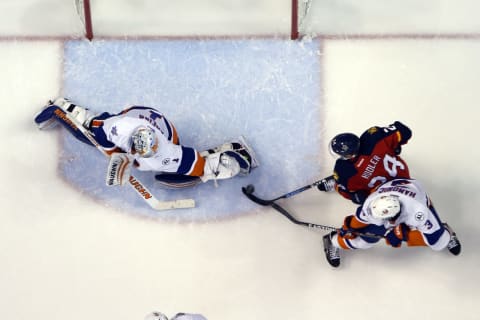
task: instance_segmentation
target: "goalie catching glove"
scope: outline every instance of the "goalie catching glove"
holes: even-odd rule
[[[106,186],[124,185],[127,181],[130,176],[131,167],[133,162],[131,158],[125,153],[113,153],[110,158],[110,160],[107,171],[106,180]]]

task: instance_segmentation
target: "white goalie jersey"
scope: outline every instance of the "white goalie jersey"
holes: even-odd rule
[[[142,157],[137,154],[133,154],[138,169],[144,171],[151,171],[175,173],[185,175],[198,176],[202,175],[205,161],[195,149],[183,146],[179,144],[179,138],[175,127],[160,113],[152,108],[142,107],[131,107],[118,115],[110,117],[104,120],[102,127],[107,139],[126,152],[130,152],[132,147],[131,137],[135,129],[142,126],[148,127],[154,131],[158,142],[158,148],[156,153],[152,157],[146,158]]]

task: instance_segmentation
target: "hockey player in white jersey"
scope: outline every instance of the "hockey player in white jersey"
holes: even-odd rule
[[[174,126],[162,113],[152,108],[141,106],[133,106],[116,114],[111,114],[107,112],[96,114],[87,109],[77,105],[64,98],[58,98],[50,103],[34,118],[40,129],[49,128],[56,124],[60,123],[82,142],[93,145],[86,137],[72,126],[69,119],[73,119],[80,124],[87,128],[97,142],[110,156],[110,163],[108,167],[106,181],[107,185],[113,185],[124,184],[128,178],[131,166],[143,171],[155,171],[156,179],[165,186],[174,187],[184,187],[211,180],[225,179],[233,177],[238,174],[246,175],[258,165],[253,152],[242,136],[236,141],[223,144],[218,147],[202,152],[190,147],[181,145],[177,131]]]
[[[436,251],[442,250],[446,248],[454,255],[458,255],[461,250],[460,242],[449,225],[441,221],[428,196],[419,182],[412,179],[396,179],[379,186],[375,192],[368,196],[363,205],[358,208],[355,215],[346,216],[342,228],[323,237],[324,249],[328,263],[337,268],[340,264],[340,250],[368,249],[384,237],[388,245],[397,248],[404,242],[409,246],[427,246]],[[372,238],[372,234],[378,236]]]
[[[203,315],[199,314],[182,313],[178,313],[170,319],[164,314],[160,312],[152,312],[146,316],[144,320],[207,320]]]

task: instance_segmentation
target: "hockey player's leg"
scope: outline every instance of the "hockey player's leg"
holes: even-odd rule
[[[355,235],[348,232],[344,235],[342,235],[342,232],[333,231],[323,237],[324,250],[327,260],[331,266],[336,267],[340,266],[340,251],[343,250],[369,249],[379,242],[381,238],[372,237],[364,235]]]
[[[333,245],[332,239],[336,236],[337,232],[336,231],[332,231],[331,233],[324,236],[323,239],[324,253],[325,251],[326,258],[328,262],[331,266],[337,268],[340,264],[340,248],[337,247]]]
[[[94,114],[87,109],[76,105],[72,103],[67,99],[63,98],[58,98],[53,101],[49,101],[42,111],[41,111],[35,116],[34,120],[40,129],[48,129],[54,127],[59,123],[67,129],[77,139],[87,144],[92,145],[92,143],[79,131],[77,126],[81,125],[87,128],[89,123],[94,116]],[[76,121],[72,124],[72,120],[65,116],[67,114]]]
[[[56,107],[61,109],[64,111],[69,113],[76,120],[87,128],[89,122],[95,115],[87,109],[76,105],[72,103],[67,99],[62,97],[59,97],[52,101],[49,101],[42,111],[37,114],[35,118],[35,121],[39,127],[39,128],[43,129],[47,128],[46,124],[50,125],[51,121],[56,119],[55,114]]]
[[[248,175],[252,169],[258,167],[259,163],[252,148],[248,144],[243,136],[241,136],[235,140],[231,142],[225,143],[217,147],[201,152],[201,155],[205,157],[209,156],[209,155],[218,153],[227,155],[237,161],[240,167],[239,173],[242,175]]]

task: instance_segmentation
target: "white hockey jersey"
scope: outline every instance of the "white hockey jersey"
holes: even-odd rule
[[[124,151],[130,153],[132,144],[131,138],[134,131],[137,127],[144,126],[153,129],[159,142],[156,154],[149,158],[143,158],[136,154],[133,155],[138,165],[138,169],[144,171],[151,171],[173,173],[185,175],[198,176],[202,176],[205,161],[195,149],[183,146],[179,144],[179,138],[175,127],[161,113],[154,109],[140,106],[134,106],[123,111],[119,114],[103,120],[102,128],[108,140]]]
[[[382,185],[373,193],[367,198],[362,207],[362,209],[357,211],[356,218],[360,221],[366,224],[374,224],[378,226],[384,226],[387,230],[402,223],[404,223],[412,229],[420,231],[424,237],[426,243],[434,250],[441,250],[446,247],[450,239],[449,233],[443,228],[442,223],[431,203],[429,198],[421,185],[417,180],[409,179],[396,179]],[[371,205],[374,200],[385,195],[393,195],[397,196],[401,205],[401,210],[400,214],[393,222],[391,221],[374,218],[371,213]]]

